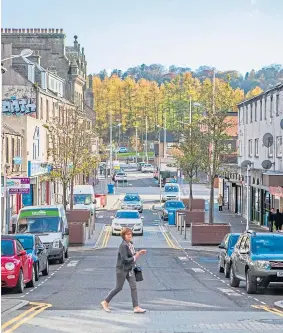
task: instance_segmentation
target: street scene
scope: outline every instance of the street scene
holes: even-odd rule
[[[3,0],[1,35],[1,262],[1,331],[7,333],[221,333],[283,332],[283,67],[279,40],[282,29],[282,3],[275,0],[272,8],[261,1],[217,1],[157,0],[134,4],[126,0],[101,2],[51,1],[47,3],[30,0],[21,5],[15,0]],[[262,46],[263,35],[269,35],[266,50]],[[11,17],[18,18],[11,27]]]

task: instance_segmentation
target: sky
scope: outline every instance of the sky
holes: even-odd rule
[[[2,28],[63,28],[66,35],[66,45],[72,45],[74,35],[78,35],[78,41],[85,50],[89,73],[96,73],[104,69],[124,69],[142,64],[160,63],[168,67],[173,64],[177,66],[184,66],[195,69],[203,65],[212,66],[220,70],[236,69],[242,73],[276,63],[283,63],[283,45],[282,41],[283,21],[283,0],[78,0],[2,0]]]

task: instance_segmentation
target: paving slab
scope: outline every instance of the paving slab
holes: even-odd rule
[[[5,314],[19,309],[27,305],[30,302],[23,300],[19,299],[5,298],[1,297],[1,314]]]

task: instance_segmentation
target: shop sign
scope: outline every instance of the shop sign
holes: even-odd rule
[[[9,191],[9,194],[28,194],[30,191],[30,178],[26,177],[22,177],[24,178],[11,178],[7,179],[6,184],[7,187]]]
[[[37,161],[28,161],[28,176],[31,177],[38,176],[50,173],[52,167],[50,164],[44,163]]]
[[[13,158],[14,164],[17,165],[21,165],[22,163],[22,157],[19,157],[17,156]]]
[[[271,194],[278,197],[283,197],[283,187],[276,186],[278,187],[269,187],[269,190],[270,194]]]

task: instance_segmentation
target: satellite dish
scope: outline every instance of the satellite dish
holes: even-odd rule
[[[261,164],[263,169],[270,169],[272,167],[273,163],[269,160],[264,160]]]
[[[273,138],[272,134],[268,133],[266,133],[265,135],[264,133],[263,140],[263,145],[266,147],[271,147],[273,144]]]
[[[283,128],[283,118],[280,123],[280,126],[282,130]]]
[[[25,58],[30,57],[33,53],[34,52],[30,49],[23,49],[20,53],[20,57]]]
[[[245,168],[249,166],[251,166],[252,163],[250,162],[252,161],[246,160],[241,163],[241,167]]]

